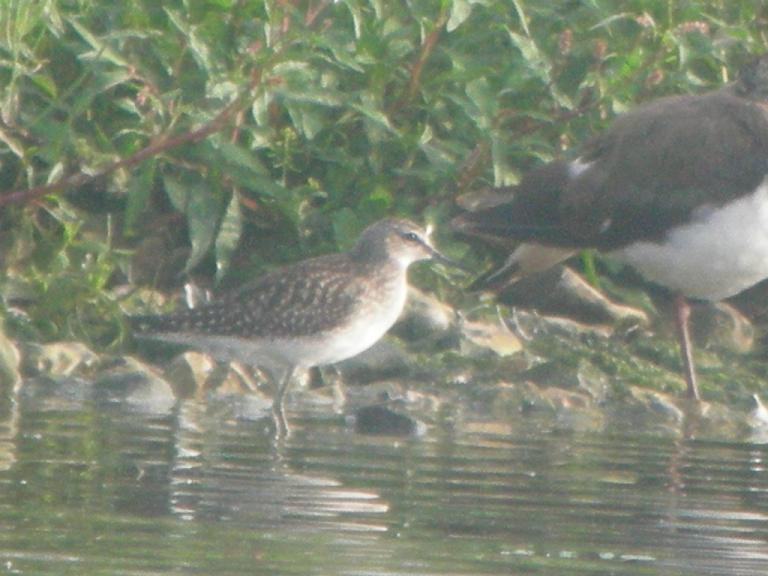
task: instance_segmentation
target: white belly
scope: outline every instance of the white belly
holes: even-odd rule
[[[732,296],[768,277],[768,178],[751,195],[740,198],[718,209],[704,207],[698,211],[693,222],[672,229],[662,243],[640,242],[610,253],[615,257],[631,265],[649,280],[689,297],[716,301]]]
[[[397,320],[403,310],[407,293],[407,284],[403,281],[397,289],[397,294],[385,301],[373,303],[377,308],[369,314],[359,314],[352,323],[344,327],[327,333],[323,337],[303,340],[296,340],[292,347],[290,363],[305,367],[332,364],[353,357],[368,349],[381,339]]]

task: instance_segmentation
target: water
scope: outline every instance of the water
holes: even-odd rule
[[[768,448],[762,445],[690,440],[631,431],[595,434],[561,432],[545,421],[525,416],[507,426],[465,427],[436,426],[419,438],[372,437],[354,433],[342,419],[299,418],[290,441],[279,449],[272,444],[264,422],[237,419],[225,410],[190,401],[165,414],[143,414],[117,404],[99,404],[75,398],[40,398],[7,408],[0,432],[0,574],[142,574],[450,575],[523,574],[552,575],[765,575],[768,571]]]

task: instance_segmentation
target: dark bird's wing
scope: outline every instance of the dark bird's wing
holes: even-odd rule
[[[511,191],[512,197],[508,203],[460,216],[454,225],[463,233],[571,248],[593,247],[606,250],[618,248],[639,240],[660,240],[669,229],[695,216],[694,212],[702,207],[714,208],[754,191],[768,174],[768,122],[763,105],[736,96],[728,88],[705,95],[662,98],[618,118],[609,129],[586,143],[575,162],[558,160],[531,172]]]

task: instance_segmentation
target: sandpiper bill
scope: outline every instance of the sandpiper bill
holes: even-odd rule
[[[277,437],[287,436],[289,429],[284,409],[284,400],[291,381],[298,371],[339,362],[363,352],[379,340],[397,320],[403,309],[407,293],[407,270],[413,262],[433,259],[453,264],[431,245],[428,232],[409,220],[391,218],[376,222],[364,230],[353,248],[347,252],[320,256],[274,271],[217,300],[197,308],[181,310],[167,315],[141,316],[132,319],[138,337],[184,345],[203,351],[222,361],[237,361],[264,369],[278,386],[272,403]]]

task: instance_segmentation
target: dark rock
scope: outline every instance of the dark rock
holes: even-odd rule
[[[764,427],[768,430],[768,410],[758,394],[753,394],[752,397],[753,407],[749,415],[750,422],[755,427]]]
[[[266,384],[271,384],[266,375],[249,367],[236,362],[227,363],[223,362],[218,362],[209,355],[195,351],[187,351],[175,357],[164,371],[164,377],[172,385],[177,396],[181,398],[194,397],[200,399],[212,392],[223,395],[238,394],[246,394],[258,391]]]
[[[534,308],[547,315],[563,316],[588,323],[613,323],[619,321],[645,324],[649,322],[647,314],[641,309],[613,302],[571,269],[564,266],[556,266],[544,272],[524,278],[505,289],[499,297],[501,302],[526,308]]]
[[[403,436],[422,435],[425,429],[424,424],[407,415],[395,411],[385,405],[375,405],[359,408],[354,415],[355,431],[361,434],[374,435]]]
[[[636,429],[646,432],[666,436],[679,437],[685,435],[686,413],[677,404],[677,398],[658,391],[637,386],[628,387],[628,396],[621,401],[612,403],[605,406],[605,411],[611,427],[622,431]]]
[[[594,431],[602,429],[604,422],[602,411],[598,408],[590,396],[585,392],[554,387],[542,388],[530,382],[510,383],[500,383],[497,395],[493,402],[491,412],[497,420],[513,422],[519,421],[521,413],[527,419],[539,421],[543,418],[548,419],[550,427],[572,431]]]
[[[33,405],[36,410],[43,411],[50,411],[55,410],[68,411],[81,409],[85,402],[90,401],[93,397],[94,384],[91,380],[77,377],[54,375],[41,375],[25,379],[23,385],[20,389],[20,398],[24,403]]]
[[[207,389],[209,380],[217,367],[217,363],[210,356],[194,351],[187,351],[175,357],[165,370],[164,377],[172,386],[178,398],[202,397]]]
[[[27,375],[72,376],[86,376],[93,373],[100,363],[99,355],[82,343],[71,341],[66,341],[47,344],[24,343],[22,349],[22,372]]]
[[[457,320],[457,315],[455,310],[435,297],[410,287],[405,309],[401,317],[392,330],[393,334],[406,341],[413,341],[427,338],[431,341],[435,342],[449,338],[455,334],[454,330]]]
[[[4,390],[9,389],[14,391],[18,389],[22,381],[20,368],[21,364],[21,355],[15,342],[6,336],[2,329],[2,325],[0,325],[0,386]]]
[[[391,379],[406,378],[412,373],[412,361],[410,357],[401,346],[390,340],[385,339],[379,341],[372,347],[358,355],[335,365],[346,384],[365,384],[376,381]]]
[[[761,399],[756,393],[752,398],[754,405],[748,416],[748,424],[750,428],[749,441],[756,443],[764,444],[768,443],[768,408],[766,408]]]
[[[541,396],[548,404],[552,409],[559,413],[565,410],[584,409],[592,404],[590,397],[586,393],[554,387],[543,389]]]
[[[589,362],[580,362],[576,375],[578,383],[578,389],[587,393],[594,402],[601,404],[607,401],[611,394],[612,388],[609,376]]]
[[[150,367],[131,357],[124,357],[119,364],[97,375],[94,384],[94,397],[97,401],[123,404],[140,412],[155,414],[165,414],[171,411],[176,404],[177,400],[171,385]]]
[[[584,408],[592,405],[592,400],[586,393],[555,387],[541,387],[529,381],[525,381],[517,383],[501,383],[494,404],[497,408],[503,408],[503,413],[512,414],[519,412],[544,411],[554,414],[563,409]]]
[[[489,352],[501,357],[509,356],[520,352],[523,348],[520,338],[501,322],[492,323],[488,322],[475,322],[462,319],[459,327],[461,335],[460,346],[462,355],[475,357]]]
[[[361,386],[349,387],[346,391],[346,404],[349,409],[353,411],[362,407],[374,404],[382,404],[394,401],[404,401],[408,393],[404,384],[400,381],[389,380],[385,381],[380,381]]]
[[[686,433],[688,437],[707,438],[715,438],[735,440],[743,439],[745,430],[748,429],[748,417],[741,412],[737,412],[725,405],[717,403],[702,402],[693,404],[688,411],[688,421],[686,425]]]
[[[272,399],[259,394],[215,394],[208,399],[210,405],[216,413],[220,420],[227,419],[253,421],[258,421],[263,419],[272,417]]]
[[[595,402],[600,403],[605,401],[611,393],[612,388],[608,376],[585,359],[581,359],[573,366],[566,363],[554,361],[546,362],[536,365],[520,374],[521,378],[535,383],[542,388],[560,388],[585,394]]]
[[[630,404],[640,413],[653,416],[661,423],[671,423],[675,425],[681,424],[684,420],[685,414],[677,405],[677,398],[661,392],[639,387],[631,387],[630,390],[632,402]]]
[[[297,407],[302,411],[317,414],[341,414],[347,400],[347,389],[344,385],[339,373],[335,366],[326,366],[321,368],[315,368],[307,371],[304,380],[293,383],[289,392],[291,405]],[[361,389],[357,385],[354,389]],[[319,378],[313,378],[316,374]],[[295,394],[298,390],[301,393]]]
[[[583,323],[570,318],[544,315],[534,312],[523,310],[516,310],[513,318],[509,320],[527,339],[532,339],[541,334],[548,334],[561,336],[565,338],[578,338],[582,336],[593,336],[606,339],[610,338],[613,334],[614,329],[612,325]]]
[[[721,302],[712,304],[700,304],[695,307],[692,318],[692,335],[697,345],[717,349],[725,349],[736,353],[745,354],[752,350],[754,343],[754,328],[749,319],[733,306],[726,303]]]

